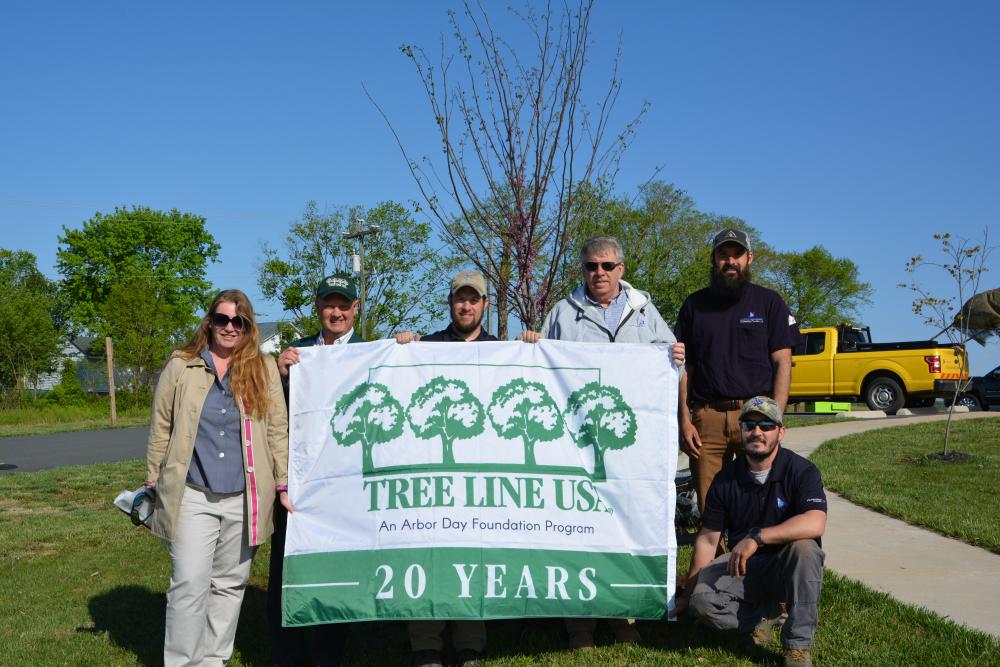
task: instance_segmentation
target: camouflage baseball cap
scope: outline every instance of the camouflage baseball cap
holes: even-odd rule
[[[455,276],[451,282],[450,292],[453,294],[463,287],[469,287],[473,289],[483,297],[487,296],[487,290],[485,278],[480,273],[473,271],[462,271]]]
[[[353,302],[358,298],[357,284],[351,274],[345,272],[341,272],[325,277],[318,283],[316,291],[316,299],[322,299],[331,294],[338,294]]]
[[[756,413],[770,419],[779,424],[783,424],[782,417],[782,410],[774,399],[766,396],[757,396],[746,401],[740,413],[741,420],[747,415],[751,413]]]

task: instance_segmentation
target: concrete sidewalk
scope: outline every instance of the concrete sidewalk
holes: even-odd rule
[[[826,565],[830,570],[884,592],[901,601],[924,607],[955,622],[1000,637],[1000,555],[934,533],[855,505],[828,490],[829,517],[823,545],[827,555]],[[945,414],[887,420],[853,421],[809,427],[793,427],[787,431],[784,446],[806,456],[825,441],[853,433],[946,419]],[[955,420],[1000,418],[1000,412],[956,414]]]

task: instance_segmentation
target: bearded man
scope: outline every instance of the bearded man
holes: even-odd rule
[[[817,609],[823,582],[824,553],[820,547],[827,520],[827,500],[819,471],[810,461],[781,446],[785,432],[782,413],[774,399],[761,396],[746,401],[739,418],[746,452],[724,468],[711,485],[703,526],[696,539],[685,589],[677,595],[673,616],[689,610],[701,622],[717,630],[742,633],[757,647],[766,647],[775,628],[782,624],[781,639],[785,667],[813,667],[810,652],[818,619]],[[715,557],[725,531],[731,553]],[[781,604],[787,608],[787,618],[782,619]]]
[[[791,372],[791,350],[800,340],[798,326],[782,297],[775,292],[751,282],[752,249],[748,234],[738,229],[724,229],[714,237],[710,286],[689,296],[680,309],[675,330],[676,339],[686,345],[686,372],[680,381],[678,415],[681,448],[688,455],[700,509],[704,514],[708,489],[715,475],[743,449],[738,413],[748,398],[761,395],[773,398],[783,412],[788,400]]]
[[[481,274],[473,271],[462,271],[452,279],[448,299],[451,321],[445,329],[422,337],[412,332],[401,332],[394,335],[400,345],[416,341],[431,342],[489,342],[498,340],[481,326],[484,313],[489,304],[486,280]],[[420,620],[408,622],[408,632],[414,657],[414,664],[418,667],[443,667],[444,634],[448,622],[444,620]],[[455,664],[461,667],[474,667],[478,665],[486,640],[486,631],[484,622],[480,620],[452,620],[451,637],[456,656]]]

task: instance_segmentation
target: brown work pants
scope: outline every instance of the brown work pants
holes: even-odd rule
[[[689,463],[697,494],[700,512],[704,513],[707,494],[712,481],[725,464],[731,461],[744,450],[739,422],[740,409],[718,410],[710,406],[697,406],[692,409],[692,421],[698,433],[701,444],[699,459],[689,458]]]

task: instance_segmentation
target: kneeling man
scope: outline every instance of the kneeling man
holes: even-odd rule
[[[788,607],[781,634],[785,667],[812,665],[809,651],[818,619],[817,608],[822,586],[824,554],[820,547],[827,516],[827,504],[820,473],[811,462],[780,445],[785,432],[781,409],[772,398],[759,396],[746,401],[739,417],[745,452],[721,470],[708,490],[703,526],[696,539],[686,588],[677,598],[674,616],[688,609],[698,620],[715,629],[745,633],[759,646],[767,645],[774,627],[781,622],[781,602]],[[714,558],[725,529],[730,553]]]

